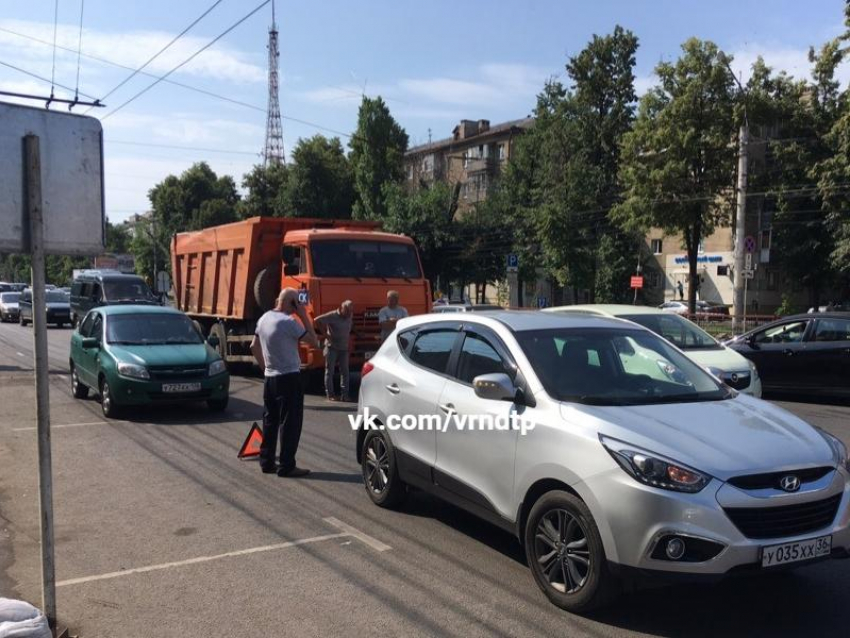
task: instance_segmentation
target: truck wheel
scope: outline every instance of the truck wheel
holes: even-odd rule
[[[275,305],[277,297],[280,291],[280,270],[269,267],[261,270],[257,275],[254,284],[254,298],[258,306],[263,312],[271,310]]]

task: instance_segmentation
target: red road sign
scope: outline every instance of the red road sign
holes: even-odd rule
[[[633,289],[639,289],[643,288],[644,284],[644,278],[641,276],[632,276],[630,282],[630,287]]]

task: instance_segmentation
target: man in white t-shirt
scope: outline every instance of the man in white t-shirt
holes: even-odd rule
[[[286,288],[279,295],[274,309],[265,313],[258,322],[251,345],[251,351],[264,374],[264,396],[263,441],[260,452],[261,469],[265,473],[276,473],[280,476],[299,477],[309,474],[309,470],[297,467],[295,457],[299,443],[303,419],[303,391],[300,376],[299,340],[303,340],[312,347],[318,347],[317,337],[304,306],[298,303],[298,292],[293,288]],[[279,435],[281,440],[280,467],[276,467],[275,460]]]
[[[398,320],[409,316],[407,309],[399,304],[399,293],[393,289],[387,292],[387,305],[380,309],[378,315],[378,321],[380,326],[382,342],[392,333],[396,326]]]

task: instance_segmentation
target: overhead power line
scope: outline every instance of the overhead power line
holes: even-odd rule
[[[53,96],[54,92],[56,57],[56,48],[58,25],[58,10],[59,0],[55,0],[54,15],[53,51],[52,60],[51,85],[51,99]],[[49,107],[49,100],[48,105]]]
[[[102,119],[106,119],[122,109],[137,99],[164,80],[169,76],[190,62],[203,52],[243,23],[268,4],[272,0],[263,0],[259,5],[246,15],[228,28],[182,62],[129,99],[105,115]]]
[[[75,101],[78,97],[79,93],[79,85],[81,61],[81,48],[83,27],[83,23],[85,0],[81,0],[78,43],[77,54],[77,68],[75,90]]]
[[[217,0],[197,18],[172,39],[138,68],[134,70],[131,74],[112,89],[105,94],[101,99],[103,101],[131,80],[168,49],[173,45],[219,5],[224,0]]]
[[[255,157],[261,154],[254,152],[209,148],[175,145],[126,141],[107,140],[107,144],[131,145],[135,146],[159,148],[204,152],[244,155],[254,156]]]
[[[6,62],[0,61],[0,65],[7,67],[51,85],[53,87],[54,85],[66,90],[70,93],[74,93],[74,89],[59,83],[52,82],[51,79],[44,77],[11,64]],[[79,94],[92,100],[98,104],[100,103],[98,99],[91,95],[79,91]],[[53,93],[52,87],[51,94]]]
[[[211,91],[145,71],[140,71],[139,74],[176,86],[262,113],[266,112],[265,108]],[[347,138],[355,138],[352,134],[341,131],[310,121],[294,117],[282,115],[282,119],[300,124]],[[100,63],[130,71],[136,70],[134,68],[94,55],[82,52],[82,57],[96,61]],[[47,46],[52,46],[50,42],[30,35],[17,32],[0,26],[0,31]],[[73,49],[57,45],[58,49],[76,53]]]

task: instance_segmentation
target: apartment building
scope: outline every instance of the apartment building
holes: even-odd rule
[[[408,188],[416,189],[438,181],[459,185],[459,209],[463,208],[484,200],[499,174],[510,158],[515,139],[534,123],[533,117],[491,125],[489,120],[462,120],[453,130],[451,137],[410,148],[405,155],[405,167]]]

